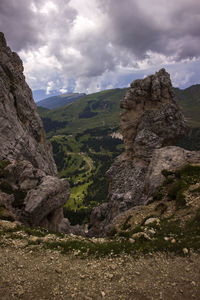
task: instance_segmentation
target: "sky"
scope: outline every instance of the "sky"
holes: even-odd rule
[[[28,83],[33,90],[45,89],[47,95],[55,90],[61,93],[70,92],[80,92],[91,93],[106,89],[129,86],[132,81],[138,78],[142,78],[157,71],[163,67],[170,73],[173,85],[182,89],[194,84],[200,83],[200,0],[0,0],[0,31],[4,32],[8,44],[12,50],[17,52],[23,61],[24,65],[24,72]]]

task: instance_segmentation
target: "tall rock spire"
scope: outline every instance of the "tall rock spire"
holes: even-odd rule
[[[151,197],[156,188],[161,184],[164,179],[162,172],[163,169],[174,170],[188,163],[200,161],[200,152],[190,152],[178,147],[173,146],[179,138],[183,137],[187,133],[188,129],[183,115],[181,111],[173,90],[169,74],[163,68],[155,74],[139,80],[135,80],[131,85],[130,89],[122,100],[120,105],[125,111],[121,113],[120,122],[121,131],[125,145],[125,152],[117,158],[107,173],[108,178],[110,183],[109,188],[109,201],[94,209],[91,215],[91,233],[106,235],[112,227],[112,223],[119,215],[133,206],[144,205]]]
[[[151,158],[153,150],[169,145],[174,145],[176,141],[185,135],[188,129],[183,115],[178,104],[176,97],[173,91],[169,74],[163,69],[162,69],[154,75],[149,76],[144,79],[133,81],[129,90],[122,101],[120,107],[126,110],[121,115],[120,122],[121,130],[126,148],[126,157],[133,159],[138,159],[147,161]]]

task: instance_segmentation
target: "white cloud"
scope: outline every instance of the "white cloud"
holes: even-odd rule
[[[62,87],[59,91],[63,94],[68,92],[67,89],[63,88]]]
[[[74,90],[78,92],[93,92],[108,88],[125,86],[138,76],[141,78],[146,74],[152,73],[162,67],[166,67],[172,74],[174,84],[183,86],[198,82],[199,74],[198,70],[200,53],[200,2],[195,0],[178,0],[174,1],[154,0],[126,0],[126,4],[120,0],[34,0],[30,1],[22,0],[15,1],[7,0],[1,0],[0,7],[0,26],[5,33],[9,44],[13,49],[18,51],[24,62],[26,78],[33,89],[46,89],[49,93],[52,89],[63,90]],[[193,63],[196,58],[196,65]]]
[[[44,4],[39,11],[40,13],[48,15],[51,13],[56,13],[58,12],[58,8],[55,3],[52,2],[52,1],[48,1],[44,3]]]

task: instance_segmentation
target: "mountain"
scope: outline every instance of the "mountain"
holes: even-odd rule
[[[53,120],[49,118],[49,135],[52,145],[48,142],[29,87],[25,81],[22,62],[18,55],[7,46],[4,35],[0,32],[0,145],[0,248],[1,266],[0,299],[119,299],[199,299],[199,291],[200,273],[198,272],[200,243],[200,152],[192,152],[169,145],[186,131],[187,126],[173,93],[168,74],[163,69],[149,78],[136,81],[120,103],[125,112],[121,116],[121,128],[127,151],[118,157],[108,173],[110,183],[108,201],[106,187],[105,172],[110,166],[114,157],[122,151],[122,142],[119,135],[113,134],[120,126],[115,124],[117,99],[123,95],[123,90],[109,91],[87,98],[78,112],[78,118],[82,126],[76,126],[72,115],[73,134],[57,134],[65,128],[70,128],[69,119]],[[58,179],[56,167],[52,156],[52,146],[57,165],[60,170],[59,175],[65,177],[69,176],[73,185],[73,206],[84,205],[91,209],[95,203],[106,202],[92,211],[90,226],[76,226],[72,228],[67,219],[63,218],[63,206],[69,198],[70,190],[67,179]],[[82,222],[88,223],[88,217],[85,210],[73,211],[65,210],[65,214],[82,217]],[[104,235],[109,232],[108,238],[96,238],[94,232]],[[44,114],[49,114],[48,109],[39,109]],[[92,124],[87,129],[87,122]]]
[[[57,90],[51,90],[47,95],[47,93],[46,89],[39,89],[37,90],[32,90],[33,97],[36,103],[39,101],[48,97],[56,96],[61,94],[62,93]]]
[[[125,113],[121,114],[122,132],[126,146],[126,152],[116,160],[108,173],[110,184],[108,202],[106,187],[105,172],[110,166],[114,157],[122,151],[122,142],[119,135],[112,134],[119,129],[111,112],[115,112],[115,101],[124,91],[118,90],[108,96],[109,91],[88,98],[77,116],[84,126],[80,128],[76,126],[72,117],[74,134],[57,135],[57,131],[70,126],[68,119],[53,120],[48,130],[61,177],[69,176],[73,185],[73,204],[76,208],[82,204],[91,209],[92,205],[104,202],[100,207],[93,210],[89,224],[93,227],[77,226],[72,228],[67,219],[63,219],[63,206],[68,199],[70,190],[66,179],[58,179],[56,167],[52,155],[52,149],[47,140],[29,87],[25,81],[22,62],[18,55],[7,46],[4,35],[0,32],[0,119],[2,120],[0,130],[0,248],[1,266],[0,299],[112,299],[132,299],[133,294],[136,299],[164,299],[199,299],[199,274],[196,270],[200,260],[199,252],[200,246],[199,234],[200,230],[200,152],[190,152],[180,148],[166,145],[184,133],[186,127],[184,119],[168,82],[167,74],[162,69],[155,80],[147,78],[137,82],[136,96],[133,89],[127,93],[120,105],[125,109]],[[82,218],[82,222],[88,222],[88,216],[84,210],[75,211],[65,210],[65,214]],[[91,235],[96,232],[104,235],[109,232],[109,238],[97,238]],[[82,119],[91,120],[95,120],[88,130]],[[136,206],[126,209],[133,205],[135,200],[144,205]],[[51,125],[58,128],[53,136]],[[149,82],[152,80],[154,89],[149,89]],[[41,109],[43,114],[49,114],[48,109]],[[149,203],[143,203],[145,195]],[[111,119],[106,113],[110,109]],[[108,231],[104,225],[111,225]],[[188,162],[193,164],[180,166]],[[96,127],[99,121],[101,126]]]
[[[183,110],[184,114],[188,121],[191,127],[200,127],[200,84],[196,84],[183,90],[176,88],[174,90],[179,100]]]
[[[80,99],[61,108],[54,109],[39,113],[42,119],[48,118],[54,121],[61,122],[67,122],[68,124],[62,128],[55,132],[54,128],[53,128],[47,132],[49,137],[55,134],[71,134],[81,132],[88,129],[104,127],[109,128],[119,127],[119,118],[120,110],[119,103],[122,98],[125,94],[128,88],[122,89],[115,89],[107,90],[85,96]]]
[[[47,132],[49,136],[61,134],[69,134],[81,132],[87,129],[106,127],[112,128],[119,127],[120,101],[123,97],[128,89],[127,87],[123,89],[115,89],[107,90],[85,96],[75,102],[61,108],[53,109],[49,111],[40,112],[40,116],[43,118],[47,118],[59,122],[63,121],[68,122],[68,125],[64,126],[55,132],[53,127]],[[175,93],[183,110],[184,115],[191,127],[200,127],[200,85],[195,85],[183,90],[177,88],[173,88]]]
[[[112,137],[112,133],[119,130],[119,102],[126,92],[126,89],[114,89],[88,95],[64,107],[46,111],[39,110],[41,116],[48,136],[52,144],[54,156],[60,176],[68,179],[71,187],[71,195],[67,204],[68,210],[70,207],[70,214],[65,207],[64,214],[69,217],[72,223],[86,221],[92,208],[107,199],[108,182],[105,176],[106,171],[116,157],[122,152],[124,147],[121,139]],[[79,210],[79,213],[73,213],[73,210]]]
[[[48,137],[52,144],[53,148],[54,158],[56,162],[60,177],[65,177],[69,180],[71,188],[71,194],[67,205],[68,209],[78,210],[81,214],[70,212],[65,208],[66,215],[73,222],[81,222],[88,217],[92,206],[96,206],[99,203],[106,201],[108,192],[108,182],[104,174],[118,155],[124,151],[124,144],[118,135],[112,134],[119,131],[120,115],[120,101],[128,91],[128,87],[123,89],[117,89],[107,90],[88,95],[80,99],[61,108],[41,111],[41,108],[37,108],[42,119]],[[190,99],[189,88],[185,90],[176,89],[174,90],[183,109],[184,114],[188,119],[190,126],[200,127],[200,103],[195,100],[195,113],[191,116],[191,109],[190,100],[193,104],[194,98],[197,99],[200,94],[197,88],[193,93],[193,98]],[[188,136],[179,142],[179,145],[189,150],[196,150],[200,149],[200,129],[192,127]]]
[[[60,108],[58,107],[64,106],[81,98],[87,94],[81,93],[67,93],[65,94],[59,95],[46,98],[41,100],[37,102],[37,106],[42,107],[49,109]]]
[[[109,192],[108,201],[93,209],[90,220],[91,228],[91,232],[105,236],[113,229],[113,221],[123,213],[132,207],[137,206],[143,206],[150,202],[157,200],[153,198],[156,190],[163,183],[166,173],[174,172],[178,169],[182,169],[185,165],[192,164],[200,164],[200,152],[188,151],[174,145],[179,139],[187,134],[188,128],[174,92],[171,83],[170,76],[164,68],[159,71],[143,79],[139,79],[132,82],[130,88],[120,103],[120,107],[124,109],[120,117],[121,132],[125,146],[125,150],[123,154],[117,157],[107,172],[109,183]],[[188,167],[180,177],[169,182],[169,188],[174,190],[170,200],[176,200],[177,207],[186,205],[186,200],[183,193],[186,189],[186,173],[189,177],[194,171],[194,179],[193,184],[199,183],[200,165],[197,167]]]

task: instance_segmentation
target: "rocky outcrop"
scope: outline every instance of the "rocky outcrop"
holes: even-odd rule
[[[7,45],[3,34],[0,32],[0,114],[1,130],[0,137],[1,149],[0,158],[3,160],[15,159],[17,160],[22,158],[31,162],[33,166],[43,170],[46,174],[53,175],[57,175],[56,167],[52,155],[49,143],[46,141],[42,123],[36,109],[36,106],[33,100],[31,90],[25,80],[23,73],[23,65],[21,60],[17,54],[11,51]]]
[[[3,205],[13,213],[16,219],[21,221],[26,224],[34,226],[44,226],[53,230],[69,232],[73,231],[70,226],[68,220],[63,218],[62,207],[66,202],[70,194],[69,184],[66,180],[57,178],[57,170],[53,158],[50,144],[47,142],[41,121],[36,109],[31,90],[27,84],[23,72],[23,65],[21,60],[18,55],[10,50],[2,33],[0,33],[0,121],[1,125],[0,130],[0,142],[1,146],[0,157],[0,204]]]
[[[162,184],[162,183],[165,178],[162,174],[162,170],[172,171],[172,172],[183,167],[188,164],[200,164],[200,151],[189,151],[179,147],[173,146],[169,146],[159,149],[155,149],[150,163],[148,169],[145,179],[145,183],[146,201],[148,201],[148,199],[153,193],[158,186]]]
[[[137,161],[139,160],[143,163],[150,160],[152,155],[152,151],[155,149],[174,144],[177,140],[185,135],[187,131],[187,127],[184,118],[173,90],[169,74],[163,69],[162,69],[154,75],[149,76],[142,80],[135,80],[131,85],[131,87],[120,104],[121,108],[126,109],[121,115],[120,121],[121,131],[126,149],[126,157]]]
[[[112,223],[115,217],[133,206],[146,204],[157,186],[161,184],[165,177],[161,173],[163,169],[174,170],[186,164],[200,161],[200,153],[187,151],[178,147],[172,147],[177,141],[187,133],[188,129],[174,92],[173,92],[169,74],[163,68],[159,72],[144,79],[134,81],[121,103],[121,108],[126,109],[121,115],[120,121],[121,131],[126,149],[125,153],[118,157],[107,173],[108,178],[110,182],[109,191],[109,202],[105,203],[101,206],[94,209],[91,216],[92,227],[91,232],[94,234],[106,235],[112,227]]]

